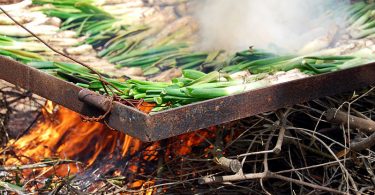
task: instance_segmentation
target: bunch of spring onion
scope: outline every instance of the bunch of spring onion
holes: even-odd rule
[[[188,17],[184,17],[170,24],[163,24],[163,22],[158,20],[154,21],[154,18],[150,18],[150,21],[146,21],[145,26],[130,26],[126,32],[120,33],[107,42],[104,46],[105,49],[99,53],[99,57],[106,57],[110,59],[113,57],[127,53],[133,50],[153,50],[164,46],[175,45],[180,45],[184,47],[188,42],[185,37],[181,40],[181,30],[185,33],[190,31],[186,29],[187,24],[191,19]]]
[[[169,45],[161,46],[144,50],[142,49],[135,50],[112,58],[108,61],[118,64],[115,66],[119,68],[124,67],[141,67],[144,71],[144,75],[151,75],[163,71],[172,67],[178,67],[182,69],[203,68],[207,68],[208,66],[203,67],[202,65],[205,65],[213,62],[222,53],[218,51],[212,52],[192,52],[186,44],[173,44]]]
[[[111,42],[110,46],[99,52],[99,56],[107,58],[112,63],[116,64],[116,68],[129,67],[140,67],[144,70],[144,75],[152,75],[173,67],[178,67],[182,69],[191,69],[193,68],[198,69],[202,68],[202,65],[213,62],[221,53],[220,51],[208,52],[195,52],[190,49],[188,44],[182,43],[178,43],[149,47],[144,47],[140,44],[131,40],[124,40],[122,41]]]
[[[84,36],[88,36],[85,42],[94,46],[94,47],[98,47],[102,45],[118,33],[127,28],[127,26],[123,24],[121,20],[115,18],[110,14],[105,11],[94,5],[90,1],[80,0],[60,0],[56,1],[42,0],[34,0],[33,3],[38,5],[39,4],[48,4],[52,2],[53,8],[44,8],[42,9],[45,14],[52,17],[57,17],[63,20],[63,22],[61,26],[61,30],[75,30],[78,35]]]
[[[348,22],[348,30],[352,38],[356,39],[360,39],[368,37],[369,38],[375,38],[375,4],[373,1],[372,3],[358,2],[351,6],[348,12],[349,12],[349,16],[347,20]]]
[[[86,88],[91,89],[98,92],[104,92],[103,86],[99,80],[99,76],[92,72],[87,68],[80,65],[69,63],[62,62],[42,61],[33,61],[26,64],[30,66],[38,69],[42,71],[65,80],[76,84],[79,86]],[[117,81],[119,80],[109,78],[106,74],[100,74],[108,83],[110,83],[118,89],[125,90],[129,88],[128,83]],[[124,95],[123,92],[115,91],[117,95]],[[115,90],[114,88],[111,89]],[[107,86],[110,87],[112,86]],[[112,95],[114,94],[109,94]]]
[[[1,49],[0,47],[0,55],[3,56],[9,57],[18,61],[25,63],[37,60],[43,60],[45,59],[41,56],[33,52],[23,51],[25,50],[11,49]]]
[[[194,70],[184,70],[182,77],[173,79],[171,82],[156,82],[136,80],[132,79],[121,82],[117,80],[108,78],[104,75],[105,80],[118,88],[114,91],[121,99],[129,99],[142,100],[146,102],[154,103],[157,105],[153,111],[158,111],[173,107],[178,107],[184,105],[209,99],[241,93],[270,85],[270,81],[266,80],[260,80],[265,77],[255,76],[246,79],[236,80],[232,79],[230,75],[221,73],[217,71],[212,72],[208,74]],[[31,62],[27,64],[63,79],[74,83],[82,87],[87,88],[100,93],[104,93],[104,89],[98,77],[85,67],[73,64],[52,62]]]
[[[263,73],[267,73],[279,71],[288,71],[300,67],[301,61],[302,63],[302,58],[294,55],[278,55],[260,50],[249,49],[251,50],[241,51],[243,52],[237,52],[226,64],[221,70],[225,72],[231,73],[235,73],[241,71],[247,70],[253,74]]]
[[[75,6],[76,3],[80,1],[83,1],[81,0],[56,0],[58,1],[54,0],[33,0],[32,3],[36,5],[53,4],[51,5],[60,6]],[[97,1],[93,0],[85,0],[86,3],[94,3]]]
[[[49,20],[46,15],[40,12],[34,12],[27,9],[14,7],[8,9],[7,13],[11,15],[17,22],[22,24],[29,29],[31,29],[34,34],[39,35],[52,35],[56,33],[59,29],[55,24],[51,23],[45,23]],[[9,36],[18,37],[31,37],[31,34],[14,23],[12,19],[10,19],[5,13],[0,13],[0,34]],[[6,10],[6,8],[3,9]]]
[[[188,44],[175,42],[178,37],[184,37],[183,33],[190,32],[183,28],[180,30],[173,28],[164,29],[159,36],[155,36],[156,30],[150,30],[150,27],[142,25],[138,26],[131,26],[122,24],[120,20],[112,16],[108,13],[90,3],[81,1],[65,0],[54,1],[46,0],[34,0],[34,4],[41,4],[52,3],[55,7],[52,9],[46,9],[45,13],[50,16],[58,17],[64,21],[61,29],[70,29],[75,30],[82,35],[89,35],[85,42],[101,49],[98,54],[99,57],[107,58],[110,62],[116,64],[116,68],[129,67],[142,67],[145,76],[153,75],[172,67],[178,67],[182,69],[189,69],[193,68],[200,69],[205,65],[205,71],[208,67],[212,67],[212,63],[221,52],[192,52]],[[187,19],[182,19],[177,21],[175,26],[186,26]]]
[[[311,56],[307,57],[304,57],[299,67],[304,73],[313,75],[314,74],[321,74],[326,73],[333,72],[346,69],[353,68],[357,66],[367,64],[375,61],[375,59],[373,58],[366,58],[351,56]]]
[[[326,55],[318,56],[294,56],[290,55],[282,56],[264,52],[260,51],[247,51],[239,52],[234,56],[228,64],[230,64],[222,69],[222,71],[230,73],[233,73],[245,70],[249,70],[249,72],[253,74],[266,73],[270,73],[280,71],[289,71],[293,69],[299,69],[303,72],[310,75],[326,73],[356,67],[356,66],[366,64],[375,61],[375,57],[374,54],[369,54],[364,56],[360,55],[354,54],[350,56],[330,56]]]
[[[18,39],[6,36],[0,35],[0,55],[7,56],[19,61],[24,62],[28,62],[38,60],[43,60],[43,57],[34,52],[37,52],[46,51],[47,49],[45,46],[39,43],[22,41],[21,39]]]
[[[230,75],[221,73],[217,71],[214,71],[208,74],[194,70],[183,70],[183,77],[173,79],[172,83],[154,82],[132,80],[128,80],[126,83],[133,84],[132,88],[128,91],[127,95],[133,99],[142,99],[147,102],[155,103],[157,105],[152,112],[155,112],[173,107],[177,107],[188,104],[214,98],[232,95],[260,88],[270,85],[269,80],[261,80],[256,76],[242,80],[233,80]]]

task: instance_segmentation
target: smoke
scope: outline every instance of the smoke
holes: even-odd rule
[[[258,48],[271,50],[275,52],[292,52],[301,48],[304,44],[328,33],[337,24],[343,24],[345,17],[340,13],[349,2],[342,0],[248,0],[201,0],[196,4],[194,16],[198,19],[200,27],[199,35],[201,40],[198,46],[202,49],[224,49],[232,51],[244,50],[250,46],[254,46]]]

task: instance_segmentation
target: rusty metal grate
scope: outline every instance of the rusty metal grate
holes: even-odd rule
[[[276,85],[236,95],[209,100],[153,114],[145,114],[134,108],[115,102],[110,114],[105,121],[113,128],[140,139],[147,142],[160,140],[207,127],[228,122],[284,107],[326,96],[332,95],[369,86],[375,84],[375,63],[372,63],[354,68],[337,72],[319,75]],[[80,87],[47,74],[43,72],[5,57],[0,57],[0,78],[30,91],[43,97],[51,100],[76,112],[89,116],[99,116],[105,106],[104,96],[98,94],[92,95]]]

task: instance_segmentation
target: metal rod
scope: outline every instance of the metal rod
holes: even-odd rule
[[[95,107],[101,110],[102,111],[107,111],[109,108],[110,110],[110,105],[111,101],[103,96],[90,90],[86,89],[82,89],[78,94],[78,99],[83,102]]]

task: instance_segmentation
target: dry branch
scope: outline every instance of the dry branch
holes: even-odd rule
[[[224,170],[230,172],[238,173],[242,168],[242,165],[240,161],[236,159],[230,159],[223,156],[219,158],[214,159],[216,160],[214,161]]]
[[[350,148],[352,150],[358,152],[370,148],[375,145],[375,122],[371,120],[367,119],[365,119],[350,115],[344,112],[340,111],[336,109],[328,109],[326,115],[327,121],[338,124],[346,125],[350,125],[348,126],[353,129],[357,129],[366,133],[373,133],[373,134],[366,138],[360,141],[351,143]]]
[[[359,152],[363,150],[364,150],[368,149],[375,145],[375,133],[372,134],[372,135],[362,140],[363,141],[355,142],[351,143],[350,148],[351,149],[354,151]]]
[[[281,123],[279,128],[280,128],[277,141],[275,147],[271,150],[266,149],[265,151],[261,151],[257,152],[247,153],[239,155],[237,156],[239,157],[243,157],[255,155],[265,154],[272,153],[276,154],[280,154],[284,140],[286,131],[286,118],[287,113],[283,114],[279,114],[281,118],[280,120],[281,122],[279,123]]]
[[[215,145],[213,153],[214,153],[214,162],[218,164],[223,170],[230,172],[237,173],[242,169],[242,165],[240,161],[237,159],[230,159],[224,156],[223,153],[223,147],[224,149],[223,142],[223,130],[221,129],[216,132],[216,138]]]
[[[350,125],[348,126],[353,129],[357,129],[366,133],[374,133],[375,131],[375,122],[371,120],[360,118],[355,116],[349,115],[347,113],[340,111],[336,109],[328,109],[326,113],[326,117],[327,121],[338,124],[346,125]]]
[[[265,180],[268,179],[278,179],[304,186],[310,187],[316,190],[324,191],[333,193],[338,194],[346,194],[346,193],[330,188],[323,186],[310,183],[304,181],[298,180],[280,175],[269,171],[268,171],[260,173],[242,174],[223,176],[206,177],[202,178],[198,181],[201,184],[205,184],[220,183],[238,181],[246,180],[259,179]]]

